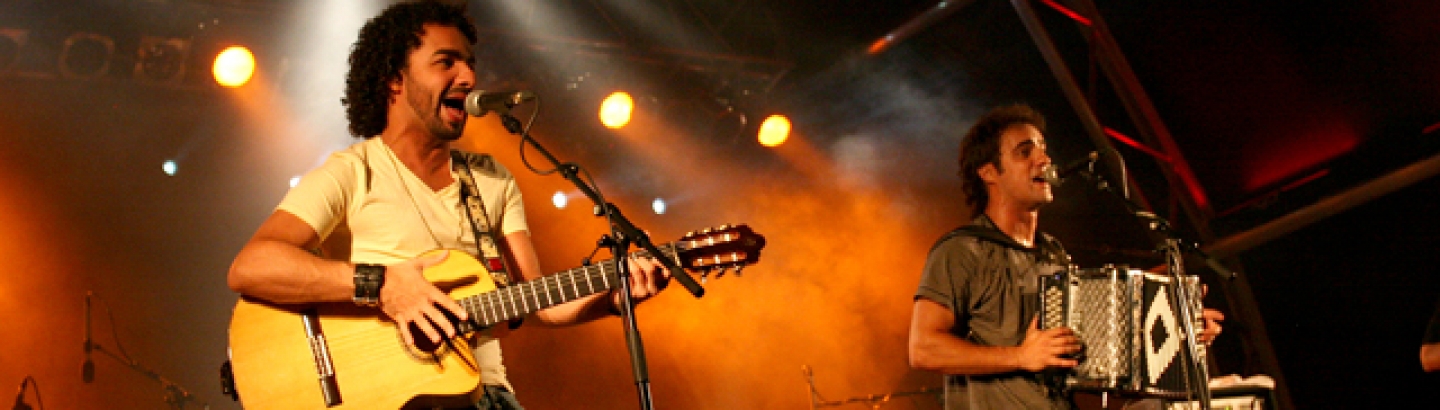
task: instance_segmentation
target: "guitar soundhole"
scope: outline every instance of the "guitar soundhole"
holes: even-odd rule
[[[415,343],[414,347],[409,350],[411,356],[418,360],[434,363],[450,352],[453,344],[463,344],[468,343],[462,338],[452,339],[448,344],[445,340],[433,341],[414,323],[409,323],[407,329]],[[459,319],[444,309],[440,309],[453,326],[464,331],[459,325]],[[440,332],[440,327],[432,322],[433,328]]]
[[[426,334],[415,324],[411,323],[409,326],[409,331],[413,339],[416,343],[417,350],[424,353],[434,353],[444,347],[444,345],[430,340]]]
[[[441,357],[448,353],[448,346],[442,341],[431,341],[419,327],[412,322],[408,327],[408,331],[414,341],[415,345],[412,347],[407,346],[407,351],[411,357],[422,362],[435,363],[439,361]]]

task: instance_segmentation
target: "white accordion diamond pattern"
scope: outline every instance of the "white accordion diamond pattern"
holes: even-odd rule
[[[1158,383],[1159,378],[1175,359],[1180,350],[1181,340],[1169,300],[1166,287],[1161,287],[1154,295],[1149,309],[1144,320],[1144,350],[1146,358],[1147,375],[1151,384]],[[1156,326],[1160,325],[1165,341],[1156,349],[1153,339],[1156,330]]]

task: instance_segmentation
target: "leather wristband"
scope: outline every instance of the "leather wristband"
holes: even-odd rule
[[[354,303],[361,306],[377,306],[380,301],[380,291],[384,284],[386,266],[375,264],[355,264],[354,283],[355,287],[353,299]]]

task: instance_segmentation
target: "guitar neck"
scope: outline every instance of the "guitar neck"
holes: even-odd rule
[[[474,321],[482,327],[523,317],[536,311],[594,294],[620,287],[616,260],[605,260],[593,265],[579,267],[520,284],[465,298],[458,301]],[[667,244],[656,247],[667,257],[674,258],[676,244]],[[639,251],[630,253],[630,257],[647,257],[649,252]]]

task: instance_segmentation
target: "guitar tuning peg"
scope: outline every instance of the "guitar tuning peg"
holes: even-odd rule
[[[700,281],[701,284],[705,284],[708,280],[710,271],[710,269],[703,269],[699,271]]]
[[[729,224],[723,224],[717,228],[720,230],[727,230],[731,228],[732,226]]]
[[[735,267],[734,274],[737,277],[741,277],[743,271],[746,266],[747,265],[742,265]]]

